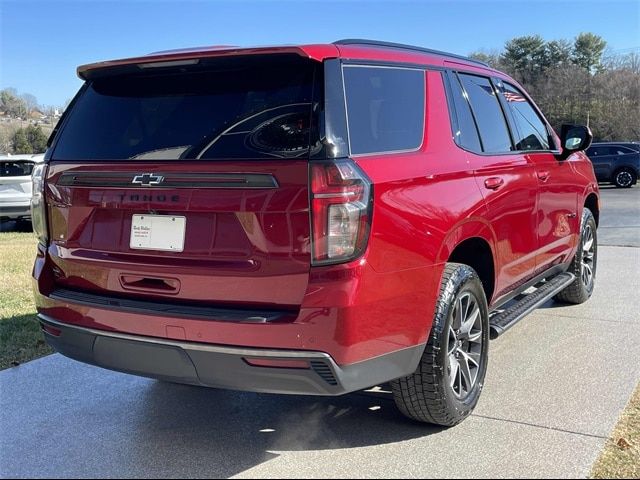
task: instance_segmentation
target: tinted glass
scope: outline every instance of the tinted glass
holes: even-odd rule
[[[0,161],[0,177],[15,177],[30,176],[32,172],[34,166],[34,162],[22,161]]]
[[[198,66],[190,71],[162,73],[146,73],[93,80],[74,106],[55,148],[54,158],[69,160],[100,159],[183,159],[292,158],[309,155],[312,87],[315,67],[310,61],[273,58],[243,59],[221,65]]]
[[[615,150],[616,154],[621,155],[633,153],[637,153],[636,152],[630,149],[623,147],[615,147]]]
[[[465,93],[462,89],[457,77],[453,76],[450,80],[451,94],[457,120],[457,130],[454,134],[456,143],[466,149],[478,152],[482,151],[477,129],[469,105],[468,100]]]
[[[345,66],[343,71],[345,87],[350,145],[352,154],[358,154],[408,150],[416,150],[422,143],[424,124],[425,86],[425,75],[423,70],[388,68]]]
[[[511,111],[516,128],[514,132],[516,150],[549,150],[549,135],[544,123],[527,99],[520,91],[510,84],[503,83],[503,95]]]
[[[640,152],[640,144],[627,144],[627,147],[635,152]]]
[[[507,152],[512,150],[511,141],[505,119],[494,90],[488,78],[470,75],[461,74],[460,78],[469,98],[474,115],[477,122],[484,151],[491,153]]]
[[[595,157],[600,156],[615,154],[615,152],[613,148],[608,146],[595,146],[597,147],[592,147],[587,150],[587,155]]]

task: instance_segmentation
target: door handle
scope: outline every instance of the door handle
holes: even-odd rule
[[[486,179],[484,183],[486,188],[488,189],[495,190],[501,187],[504,183],[504,179],[500,177],[491,177],[487,179]]]
[[[548,171],[539,171],[537,174],[540,181],[545,182],[547,181],[550,175],[550,172]]]

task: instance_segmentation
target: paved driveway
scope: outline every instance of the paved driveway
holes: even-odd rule
[[[460,477],[585,477],[640,377],[640,316],[635,305],[639,288],[640,248],[601,246],[600,251],[598,282],[593,299],[580,306],[560,306],[550,302],[491,344],[489,372],[483,396],[474,414],[459,426],[446,430],[411,423],[396,412],[390,396],[384,392],[362,392],[338,398],[291,397],[231,392],[168,384],[94,368],[54,355],[0,373],[0,475],[4,477],[46,476],[153,477],[306,477]],[[622,202],[622,214],[610,199],[610,192],[604,191],[602,225],[617,223],[629,202]],[[621,227],[640,218],[640,188],[636,187],[627,196],[634,206]],[[622,237],[603,243],[627,245],[638,239],[630,228]]]

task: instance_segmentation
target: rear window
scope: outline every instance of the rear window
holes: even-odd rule
[[[345,66],[343,72],[345,89],[350,148],[352,154],[382,153],[387,152],[416,150],[421,146],[423,137],[425,104],[425,74],[423,70],[404,68],[361,66]]]
[[[27,161],[0,161],[0,177],[17,177],[30,176],[34,167],[34,163]]]
[[[233,57],[179,71],[156,71],[94,79],[89,82],[74,106],[56,144],[53,158],[60,160],[98,160],[227,159],[295,158],[309,155],[311,130],[312,97],[316,63],[296,56],[273,55],[253,58]]]

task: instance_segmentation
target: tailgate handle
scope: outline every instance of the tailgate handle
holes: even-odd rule
[[[128,290],[143,291],[169,293],[177,293],[180,289],[180,280],[173,278],[143,277],[145,276],[124,274],[120,276],[120,281],[122,288]]]

